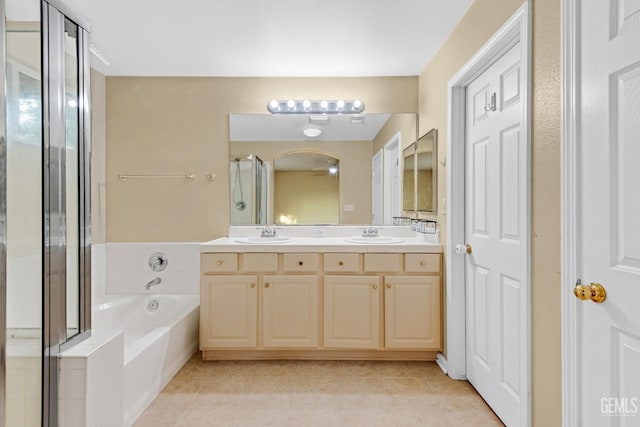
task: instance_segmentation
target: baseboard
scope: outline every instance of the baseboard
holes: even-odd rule
[[[438,353],[436,360],[437,365],[440,367],[443,372],[443,373],[447,374],[448,372],[448,363],[446,359],[442,354],[443,353]]]

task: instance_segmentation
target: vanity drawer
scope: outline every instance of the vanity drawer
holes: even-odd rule
[[[440,273],[440,254],[405,254],[405,272],[418,273]]]
[[[318,254],[311,254],[303,253],[305,254],[295,253],[284,253],[283,256],[284,261],[283,264],[283,268],[284,272],[316,272],[318,269]]]
[[[368,253],[364,255],[364,268],[365,272],[396,272],[400,271],[401,264],[400,261],[400,254],[372,254]]]
[[[238,265],[238,253],[206,253],[202,255],[202,273],[207,274],[229,272],[236,272]]]
[[[278,272],[278,253],[246,253],[242,255],[243,260],[242,268],[243,272]]]
[[[349,254],[341,253],[326,253],[324,256],[324,272],[356,272],[360,271],[359,260],[359,255],[350,253]]]

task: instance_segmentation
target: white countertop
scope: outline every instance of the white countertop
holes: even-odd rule
[[[265,244],[243,243],[241,237],[224,237],[200,244],[201,252],[274,252],[278,253],[293,252],[299,253],[304,252],[323,253],[327,252],[354,253],[443,253],[443,245],[426,242],[423,238],[409,237],[399,237],[403,240],[398,243],[350,243],[345,241],[345,237],[292,237],[290,242],[282,243],[269,243]]]

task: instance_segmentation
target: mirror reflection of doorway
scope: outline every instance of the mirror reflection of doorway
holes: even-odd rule
[[[274,160],[274,219],[276,224],[286,225],[299,224],[340,224],[340,214],[339,159],[326,154],[313,152],[296,152],[283,155]]]

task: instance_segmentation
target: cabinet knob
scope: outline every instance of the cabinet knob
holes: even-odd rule
[[[420,266],[425,266],[425,261],[420,261]]]
[[[387,288],[392,288],[392,284],[388,283],[386,285]]]
[[[301,266],[303,265],[303,261],[299,261],[298,263],[300,267]]]
[[[372,286],[373,289],[377,289],[378,287],[378,285],[374,284]]]
[[[217,266],[221,266],[223,263],[223,261],[221,260],[217,260],[216,264]]]
[[[267,288],[271,285],[267,282],[267,283],[264,284],[264,287]]]
[[[340,261],[338,262],[339,266],[343,266],[344,264],[344,262],[342,261]]]
[[[255,288],[256,284],[255,286],[255,283],[251,283],[250,286],[250,288]]]

